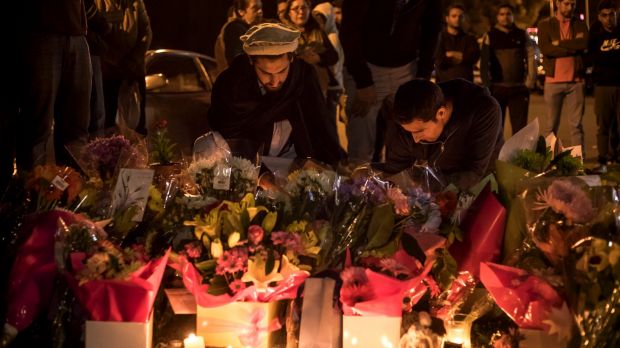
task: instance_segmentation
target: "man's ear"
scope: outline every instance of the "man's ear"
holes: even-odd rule
[[[445,106],[441,106],[437,111],[435,116],[435,120],[444,122],[446,115],[446,110],[447,110]]]

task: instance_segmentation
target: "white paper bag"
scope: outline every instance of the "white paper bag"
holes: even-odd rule
[[[343,348],[394,348],[399,346],[400,337],[401,317],[371,316],[349,316],[345,315],[343,318]]]
[[[535,150],[539,135],[539,124],[538,119],[534,119],[534,120],[507,140],[505,142],[500,151],[498,159],[505,162],[509,162],[518,150],[525,149]]]
[[[258,336],[260,342],[256,348],[267,348],[271,347],[270,341],[271,335],[269,330],[270,324],[277,316],[279,301],[275,301],[266,303],[258,302],[235,302],[221,306],[208,308],[206,307],[197,306],[197,317],[196,336],[204,336],[205,345],[209,347],[222,347],[245,348],[241,341],[240,337],[254,330]],[[255,319],[260,317],[260,320],[256,322]]]
[[[309,278],[305,280],[299,341],[299,348],[336,348],[340,346],[341,338],[340,339],[341,316],[338,309],[334,307],[333,298],[335,286],[335,280],[330,278]]]
[[[107,348],[111,347],[120,348],[152,348],[153,322],[153,316],[152,312],[148,323],[134,322],[93,321],[86,321],[85,340],[85,348]]]

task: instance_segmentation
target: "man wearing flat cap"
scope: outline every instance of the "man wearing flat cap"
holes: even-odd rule
[[[298,45],[299,31],[278,23],[264,23],[252,27],[241,37],[245,54],[236,57],[228,69],[218,76],[212,91],[212,104],[208,114],[209,126],[227,139],[248,139],[264,145],[264,155],[292,158],[303,158],[310,157],[334,165],[340,160],[340,152],[335,121],[330,118],[314,68],[302,60],[293,57]]]

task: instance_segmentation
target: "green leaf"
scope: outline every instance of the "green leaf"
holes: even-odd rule
[[[454,278],[457,271],[457,265],[456,261],[447,250],[442,248],[437,250],[438,256],[433,267],[433,273],[437,281],[442,289],[444,290],[448,289],[452,282]]]
[[[268,212],[262,221],[262,227],[266,234],[269,235],[273,230],[276,224],[278,214],[275,212]]]
[[[250,219],[249,214],[247,210],[243,210],[240,216],[239,222],[241,226],[240,225],[240,229],[236,232],[239,232],[241,236],[241,240],[245,240],[246,238],[246,232],[248,229],[250,225]]]
[[[275,258],[273,253],[271,252],[269,252],[267,256],[267,259],[265,265],[265,273],[266,275],[271,273],[273,270],[275,266]]]
[[[210,259],[212,260],[208,260],[197,263],[195,263],[195,266],[200,272],[205,273],[210,273],[214,271],[216,267],[216,260]]]
[[[416,239],[407,233],[403,233],[401,237],[402,244],[404,249],[409,255],[414,257],[418,260],[423,264],[424,264],[426,260],[426,256],[424,252],[419,245]]]
[[[390,204],[384,204],[375,208],[374,208],[370,223],[367,232],[368,243],[367,243],[365,248],[369,250],[383,246],[390,240],[394,226],[394,221],[395,219],[393,206]]]
[[[464,233],[462,229],[461,230],[459,226],[454,226],[453,231],[455,237],[457,241],[463,242],[464,238]]]
[[[222,295],[228,293],[229,287],[228,288],[228,283],[224,277],[220,275],[216,275],[211,278],[210,284],[206,293],[216,296]]]

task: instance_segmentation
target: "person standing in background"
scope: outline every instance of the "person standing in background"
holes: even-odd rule
[[[252,26],[262,22],[263,20],[262,0],[234,0],[233,5],[237,19],[233,20],[226,24],[223,29],[224,45],[225,54],[227,65],[231,64],[234,58],[238,55],[244,54],[243,48],[243,44],[240,38]]]
[[[597,171],[605,173],[608,165],[613,161],[618,162],[618,144],[609,141],[619,133],[620,115],[620,30],[617,24],[617,15],[615,3],[611,0],[602,0],[598,6],[598,20],[599,24],[591,29],[589,39],[589,53],[593,67],[593,72],[595,107],[598,128],[597,137],[598,161],[600,166]]]
[[[547,119],[543,126],[543,134],[558,133],[562,114],[568,117],[572,146],[580,145],[585,159],[584,136],[582,121],[585,108],[585,86],[584,79],[585,69],[583,61],[583,56],[588,46],[588,29],[586,23],[574,17],[576,0],[556,0],[556,14],[541,21],[538,28],[539,45],[543,58],[543,64],[545,71],[544,98],[547,110]]]
[[[482,80],[485,86],[489,87],[492,94],[500,104],[503,116],[502,127],[505,123],[506,109],[510,110],[510,121],[513,135],[527,125],[530,91],[534,86],[536,78],[536,67],[534,59],[535,50],[534,44],[525,31],[517,27],[514,22],[514,8],[507,3],[499,6],[496,18],[498,23],[485,35],[483,40],[480,69]]]
[[[224,31],[228,24],[238,18],[234,6],[231,6],[228,11],[227,21],[222,27],[216,39],[214,50],[214,57],[217,63],[217,73],[218,75],[228,67],[228,65],[225,54]],[[218,77],[216,75],[214,78]]]
[[[348,152],[350,166],[371,161],[375,152],[377,117],[384,101],[391,100],[400,85],[416,77],[429,79],[431,75],[438,38],[441,27],[441,2],[434,0],[359,0],[343,2],[340,38],[345,54],[346,73],[344,78],[345,88],[348,94],[347,103],[347,113],[349,120],[347,124]]]
[[[136,129],[139,133],[146,134],[145,119],[145,54],[149,47],[152,39],[152,32],[146,8],[142,0],[95,0],[98,11],[105,17],[110,27],[110,31],[105,38],[107,49],[102,62],[102,69],[106,116],[105,127],[115,127],[120,89],[123,84],[137,84],[140,94],[140,115]]]
[[[110,30],[106,19],[98,11],[94,0],[85,0],[85,5],[87,18],[88,30],[86,37],[89,48],[93,74],[92,79],[90,110],[90,117],[89,132],[92,133],[104,128],[105,122],[105,106],[102,75],[101,57],[105,54],[107,47],[105,43],[104,38]]]
[[[87,24],[83,0],[60,0],[58,1],[32,1],[25,4],[27,17],[25,25],[27,29],[24,42],[25,53],[24,62],[22,111],[17,124],[17,144],[16,153],[18,169],[27,171],[38,165],[52,162],[48,155],[53,152],[48,147],[50,137],[53,137],[56,163],[65,165],[73,163],[65,145],[87,136],[90,116],[90,99],[92,75],[91,64],[88,45],[86,40]]]
[[[445,18],[446,25],[445,30],[442,31],[439,39],[438,50],[435,63],[436,75],[437,82],[442,82],[459,78],[462,78],[472,82],[474,66],[480,57],[480,50],[476,38],[472,35],[465,33],[463,29],[463,24],[465,16],[465,9],[463,5],[455,4],[448,7]]]

